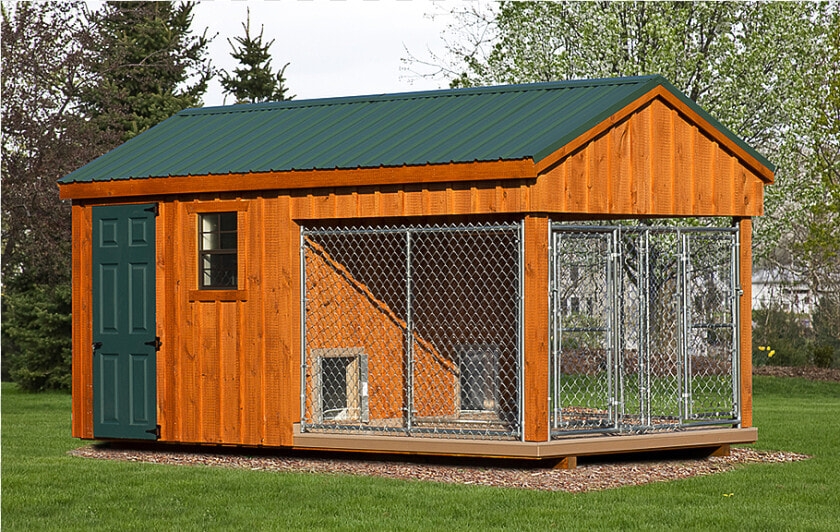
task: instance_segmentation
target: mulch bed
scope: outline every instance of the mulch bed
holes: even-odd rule
[[[612,461],[599,461],[588,457],[573,470],[557,470],[531,466],[511,466],[512,462],[494,461],[479,465],[476,460],[451,460],[430,458],[424,462],[395,459],[382,460],[358,459],[346,454],[335,456],[324,453],[268,454],[247,455],[240,451],[221,453],[204,450],[193,451],[180,448],[138,447],[127,444],[92,444],[68,452],[68,454],[81,457],[169,465],[203,466],[263,471],[340,474],[409,480],[577,493],[674,480],[729,471],[745,464],[794,462],[811,458],[807,455],[780,451],[762,451],[749,448],[732,448],[730,457],[722,457],[631,460],[616,458]],[[783,377],[801,377],[812,380],[840,381],[840,370],[805,367],[753,366],[753,374]]]
[[[829,381],[840,382],[840,369],[809,367],[793,367],[771,366],[753,366],[753,375],[757,375],[781,377],[799,377],[819,381]]]
[[[157,464],[203,466],[266,471],[359,475],[397,479],[550,491],[585,492],[674,480],[728,471],[747,463],[774,463],[804,460],[809,456],[794,453],[761,451],[748,448],[733,448],[730,457],[712,457],[697,459],[678,459],[579,463],[578,468],[573,470],[558,470],[520,466],[511,466],[496,462],[489,465],[472,463],[464,464],[441,461],[418,462],[399,460],[374,460],[343,456],[295,454],[246,455],[241,452],[220,453],[165,449],[152,449],[110,444],[96,444],[72,450],[69,454],[82,457]]]

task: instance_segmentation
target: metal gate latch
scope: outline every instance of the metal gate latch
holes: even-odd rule
[[[146,342],[143,344],[147,345],[155,347],[155,351],[159,351],[162,344],[162,343],[159,336],[156,336],[154,340],[152,341]]]

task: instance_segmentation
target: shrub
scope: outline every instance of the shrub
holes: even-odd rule
[[[811,358],[810,345],[810,331],[801,322],[800,318],[795,314],[775,309],[758,309],[753,312],[753,365],[803,366],[808,364]]]
[[[832,366],[834,358],[834,348],[830,345],[816,345],[813,350],[813,363],[816,367],[823,368],[829,368]]]
[[[837,293],[826,293],[821,297],[813,316],[813,323],[815,340],[814,359],[814,364],[820,367],[829,367],[840,362],[840,314],[840,300]],[[829,365],[820,365],[825,363]],[[820,352],[818,357],[818,349]]]
[[[11,291],[3,294],[3,304],[4,366],[8,366],[9,376],[24,389],[30,391],[41,391],[49,389],[69,389],[71,381],[71,291],[68,283],[55,286],[38,285],[18,291]]]

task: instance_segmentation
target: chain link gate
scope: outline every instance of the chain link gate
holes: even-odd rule
[[[738,423],[740,418],[738,366],[738,236],[736,228],[696,228],[612,226],[572,226],[553,223],[551,245],[551,418],[552,436],[601,432],[609,433],[672,430],[694,426]]]
[[[511,439],[521,435],[522,224],[517,222],[496,224],[307,228],[301,230],[302,317],[301,430],[357,433],[375,431],[397,434]]]

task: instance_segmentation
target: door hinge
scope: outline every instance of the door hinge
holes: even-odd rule
[[[159,424],[155,426],[155,428],[144,431],[146,432],[155,435],[156,439],[160,439],[160,430],[161,428]]]
[[[162,343],[159,336],[156,336],[154,340],[152,341],[144,342],[144,346],[145,345],[153,346],[155,349],[155,351],[159,351],[162,345]]]
[[[143,209],[144,211],[151,212],[156,216],[160,215],[159,214],[159,205],[160,204],[156,203],[151,207]]]

